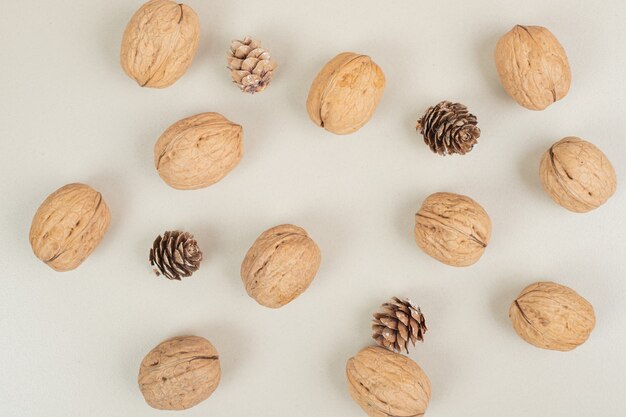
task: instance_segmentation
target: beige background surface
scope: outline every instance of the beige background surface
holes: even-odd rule
[[[9,417],[134,416],[171,415],[148,408],[137,389],[136,378],[140,359],[161,340],[175,335],[196,334],[209,338],[221,352],[224,379],[211,399],[180,416],[363,416],[348,395],[344,379],[344,361],[370,342],[370,313],[391,295],[408,296],[423,307],[430,328],[425,341],[410,354],[431,377],[434,392],[428,416],[623,416],[626,411],[626,316],[624,280],[626,151],[624,139],[626,40],[626,4],[621,1],[431,1],[317,0],[212,1],[188,0],[200,16],[203,32],[197,56],[187,75],[168,90],[139,89],[120,69],[118,54],[123,28],[140,2],[124,0],[2,1],[0,16],[0,107],[1,173],[0,260],[0,415]],[[244,126],[246,151],[240,166],[219,184],[204,190],[180,192],[166,186],[153,169],[152,146],[162,131],[178,119],[204,111],[217,111]],[[67,182],[84,181],[104,193],[114,219],[101,247],[77,270],[59,275],[34,258],[27,240],[31,217],[46,195]],[[556,34],[569,54],[574,84],[565,100],[540,113],[519,108],[500,88],[491,56],[497,39],[516,23],[546,25]],[[320,245],[324,257],[318,276],[304,295],[279,311],[262,308],[246,295],[238,274],[245,251],[265,228],[290,221],[307,229]],[[334,137],[310,123],[304,107],[309,84],[326,60],[345,50],[370,54],[385,71],[389,84],[377,113],[364,129],[348,137]],[[507,319],[508,304],[525,285],[537,280],[554,280],[575,289],[595,305],[598,324],[588,343],[568,354],[539,350],[518,339]],[[482,260],[470,269],[454,269],[423,255],[412,240],[413,215],[428,194],[438,191],[460,192],[478,200],[493,217],[493,240]],[[578,135],[599,145],[614,163],[620,181],[617,194],[602,208],[586,215],[571,214],[553,203],[543,192],[537,175],[540,154],[553,142],[567,135]],[[478,146],[466,158],[433,156],[413,130],[418,114],[441,99],[461,100],[478,116],[483,133]],[[262,39],[280,65],[273,84],[261,95],[245,96],[230,84],[224,56],[230,40],[250,34]],[[178,227],[195,233],[207,258],[194,278],[179,283],[153,277],[147,259],[149,246],[157,234]]]

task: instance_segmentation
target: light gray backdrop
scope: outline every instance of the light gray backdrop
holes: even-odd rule
[[[209,338],[221,352],[223,381],[210,399],[180,416],[362,416],[361,410],[349,399],[344,376],[345,360],[370,343],[370,315],[388,296],[410,296],[424,311],[431,331],[411,355],[432,378],[433,394],[428,416],[621,416],[626,410],[626,332],[624,260],[626,146],[624,141],[626,34],[623,25],[626,9],[623,1],[431,1],[317,0],[210,1],[188,0],[201,18],[202,35],[198,53],[188,73],[168,90],[141,89],[123,73],[119,64],[119,45],[125,24],[141,2],[124,0],[66,1],[2,1],[0,16],[0,179],[0,272],[0,414],[7,417],[136,416],[166,415],[146,406],[135,383],[140,361],[154,345],[173,335],[196,334]],[[245,155],[239,167],[218,184],[205,190],[179,192],[162,183],[153,166],[153,144],[164,129],[178,119],[205,111],[217,111],[245,127]],[[112,211],[111,228],[97,251],[75,272],[57,274],[33,257],[27,236],[34,211],[48,194],[65,183],[86,182],[102,192]],[[569,96],[544,112],[533,112],[520,107],[505,94],[497,80],[492,54],[497,38],[517,23],[546,25],[558,36],[569,56],[574,78]],[[286,221],[303,226],[320,245],[324,259],[318,275],[305,295],[280,310],[264,309],[247,296],[239,278],[239,266],[250,244],[263,230]],[[338,138],[311,124],[304,107],[309,85],[323,64],[342,50],[369,54],[384,69],[388,83],[382,103],[370,123],[356,134]],[[537,280],[553,280],[572,287],[594,304],[598,324],[588,343],[570,353],[544,351],[526,344],[513,332],[507,317],[509,303],[525,285]],[[425,196],[440,190],[467,194],[483,205],[493,219],[493,239],[480,263],[459,270],[436,262],[419,250],[412,239],[413,217]],[[570,213],[553,203],[542,190],[537,171],[541,154],[552,142],[574,134],[596,143],[613,161],[620,181],[617,193],[603,208],[584,215]],[[442,158],[430,153],[414,130],[415,119],[430,105],[444,99],[463,101],[478,117],[483,134],[477,147],[468,156]],[[272,85],[262,94],[248,97],[231,85],[224,57],[231,39],[248,35],[260,38],[280,64]],[[195,277],[179,283],[153,277],[147,261],[149,247],[157,233],[178,228],[195,232],[206,258]]]

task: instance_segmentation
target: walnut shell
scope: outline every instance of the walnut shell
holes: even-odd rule
[[[601,150],[589,142],[576,137],[567,137],[553,144],[543,155],[540,166],[540,176],[545,190],[554,201],[568,210],[581,213],[590,211],[604,204],[615,193],[617,180],[613,166]]]
[[[525,26],[517,25],[498,41],[494,55],[496,67],[502,85],[508,94],[522,106],[532,110],[542,110],[566,96],[569,90],[571,82],[571,73],[566,53],[557,39],[548,29],[538,26]]]
[[[190,66],[197,49],[200,33],[199,20],[196,14],[189,6],[170,0],[151,0],[143,5],[132,17],[126,27],[123,37],[120,56],[122,69],[142,87],[164,88],[170,86],[182,76]]]
[[[241,267],[241,277],[248,294],[260,304],[267,307],[276,308],[283,306],[297,297],[307,289],[318,271],[321,261],[321,254],[317,245],[308,235],[304,229],[291,225],[280,225],[267,230],[259,236],[247,253]]]
[[[311,85],[307,101],[307,110],[312,121],[316,124],[335,134],[347,134],[355,132],[369,121],[382,97],[385,85],[385,77],[380,67],[373,62],[369,56],[346,52],[338,55],[324,66]]]
[[[221,374],[219,356],[214,346],[206,339],[196,336],[176,337],[166,340],[158,345],[147,354],[140,365],[138,383],[145,400],[151,407],[164,410],[181,410],[190,408],[207,399],[216,389],[220,382]]]
[[[102,239],[110,222],[110,212],[100,193],[85,184],[74,183],[63,186],[47,197],[38,209],[32,221],[29,238],[34,254],[45,263],[56,271],[67,271],[77,268],[95,249]]]
[[[440,192],[430,195],[423,203],[420,209],[415,216],[414,238],[418,246],[430,256],[445,264],[453,266],[470,266],[479,260],[488,244],[490,239],[492,226],[489,216],[481,206],[469,197],[456,194]]]
[[[354,401],[371,417],[414,416],[421,416],[425,413],[431,397],[431,384],[429,378],[416,362],[405,356],[380,347],[367,347],[358,352],[356,356],[348,360],[346,367],[346,374],[349,391]]]
[[[529,343],[537,347],[551,350],[568,351],[573,349],[585,342],[588,338],[595,325],[595,317],[594,310],[591,304],[573,290],[565,286],[550,282],[537,282],[525,288],[511,305],[509,315],[515,330],[519,336]]]
[[[202,113],[179,121],[168,128],[160,137],[155,145],[154,153],[156,169],[163,180],[173,188],[184,190],[203,188],[218,182],[237,166],[243,155],[243,130],[241,126],[230,121],[218,113]]]

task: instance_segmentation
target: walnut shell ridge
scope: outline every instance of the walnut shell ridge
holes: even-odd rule
[[[321,261],[321,254],[318,246],[308,235],[304,229],[293,225],[280,225],[267,230],[258,237],[247,253],[241,267],[241,277],[248,294],[260,304],[267,307],[274,308],[281,307],[296,298],[306,290],[318,271]]]
[[[187,190],[203,188],[218,182],[237,166],[243,155],[243,130],[241,126],[230,121],[218,113],[203,113],[180,120],[168,128],[156,142],[154,150],[155,166],[161,178],[171,187],[182,190]]]
[[[573,290],[565,286],[550,282],[537,282],[525,288],[513,302],[510,307],[509,314],[513,327],[519,336],[529,343],[539,348],[562,351],[569,351],[584,343],[588,338],[595,325],[595,314],[592,305]]]
[[[363,349],[347,361],[346,374],[349,392],[354,401],[371,417],[421,416],[425,413],[431,397],[431,384],[428,377],[418,364],[406,356],[392,352],[381,347],[368,347]]]
[[[182,76],[191,64],[199,42],[200,29],[198,16],[189,6],[170,0],[151,0],[140,7],[127,24],[122,40],[120,56],[121,65],[125,72],[142,87],[164,88],[170,86]]]
[[[543,186],[548,195],[558,204],[571,211],[581,213],[590,211],[604,204],[615,193],[617,181],[613,166],[603,152],[591,143],[576,137],[567,137],[553,144],[543,155],[540,166],[540,175]]]
[[[314,123],[335,134],[348,134],[357,131],[369,121],[382,97],[386,81],[383,72],[379,66],[375,64],[369,56],[346,52],[338,55],[325,65],[316,77],[311,85],[307,101],[307,112]]]
[[[164,341],[149,352],[141,362],[138,379],[139,387],[147,404],[154,408],[164,410],[181,410],[190,408],[207,399],[215,390],[219,384],[221,375],[219,355],[214,346],[206,339],[196,336],[176,337]]]
[[[522,106],[532,110],[542,110],[557,101],[565,97],[569,90],[571,82],[571,72],[566,53],[557,39],[548,29],[538,26],[525,26],[517,25],[498,41],[494,54],[495,63],[501,83],[507,93]]]
[[[74,183],[63,186],[47,197],[38,209],[32,221],[29,238],[34,254],[45,263],[56,271],[68,271],[77,268],[95,249],[102,239],[110,223],[110,212],[101,194],[92,188],[84,184]]]
[[[469,197],[457,194],[441,192],[433,194],[426,198],[415,217],[414,237],[417,244],[425,253],[445,264],[459,267],[472,265],[480,259],[490,241],[492,226],[491,221],[486,211],[477,203]]]

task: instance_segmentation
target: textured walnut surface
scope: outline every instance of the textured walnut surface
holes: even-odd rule
[[[354,53],[346,52],[338,55],[324,66],[311,85],[307,101],[307,110],[314,123],[336,134],[347,134],[355,132],[369,121],[382,97],[385,85],[385,77],[380,67],[374,63],[370,57]]]
[[[435,193],[427,198],[415,216],[414,238],[418,246],[435,259],[452,266],[470,266],[479,260],[489,242],[491,234],[491,221],[485,210],[471,198],[461,195],[449,193]]]
[[[494,55],[496,67],[502,84],[507,93],[521,105],[532,110],[543,110],[551,104],[563,98],[569,90],[571,82],[571,73],[566,53],[557,39],[548,29],[538,26],[525,26],[517,25],[498,41]]]
[[[200,30],[198,16],[190,7],[170,0],[153,0],[144,4],[132,17],[128,23],[123,36],[120,55],[122,69],[141,86],[160,88],[168,87],[181,77],[190,66],[198,45]]]
[[[36,256],[52,268],[58,271],[68,271],[76,268],[93,252],[102,239],[110,222],[110,212],[100,193],[85,184],[74,183],[62,187],[47,197],[38,209],[32,221],[29,237],[30,243]]]
[[[577,212],[587,212],[604,204],[615,193],[617,180],[613,166],[601,150],[591,143],[576,137],[567,137],[554,144],[544,153],[540,166],[540,176],[545,190],[553,200],[570,211]]]
[[[518,335],[531,344],[540,348],[563,351],[569,351],[584,343],[588,338],[595,325],[595,317],[594,310],[591,304],[573,290],[565,286],[549,282],[538,282],[525,288],[511,305],[509,315],[514,328]]]
[[[421,416],[425,413],[431,397],[431,383],[424,371],[412,360],[404,355],[392,352],[380,347],[368,347],[363,349],[347,361],[346,374],[349,392],[356,403],[371,417],[413,417]]]
[[[291,225],[280,225],[266,231],[259,236],[247,253],[241,267],[241,277],[248,294],[260,304],[268,307],[275,308],[283,306],[297,297],[307,289],[318,271],[321,260],[321,254],[317,245],[308,235],[304,229]]]
[[[243,155],[243,130],[241,126],[230,121],[220,114],[208,112],[186,118],[177,122],[166,130],[156,142],[154,150],[155,166],[162,179],[168,184],[174,188],[186,190],[206,187],[219,181],[237,166]]]
[[[220,381],[221,374],[219,356],[214,346],[207,340],[201,337],[193,336],[171,338],[161,343],[149,352],[141,363],[138,378],[138,384],[146,402],[154,408],[166,410],[180,410],[190,408],[207,399],[216,389]]]

